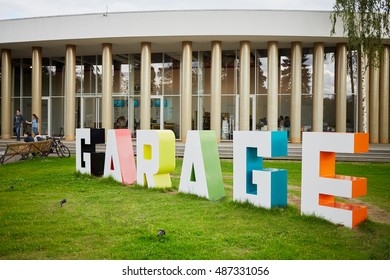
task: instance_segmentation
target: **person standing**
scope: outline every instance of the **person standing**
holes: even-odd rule
[[[284,120],[283,116],[280,116],[278,120],[278,124],[279,130],[284,130]]]
[[[26,120],[26,124],[27,123],[32,125],[32,130],[33,138],[38,132],[38,121],[39,119],[37,115],[36,114],[32,114],[32,121],[30,122]]]
[[[14,130],[16,134],[17,140],[18,141],[20,141],[20,130],[23,124],[23,116],[21,114],[19,109],[15,111],[17,112],[16,113],[14,117]]]

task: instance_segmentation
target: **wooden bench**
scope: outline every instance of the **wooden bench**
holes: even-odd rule
[[[8,144],[6,148],[6,149],[2,155],[0,155],[0,163],[3,164],[13,158],[17,156],[19,156],[23,159],[25,159],[29,158],[29,155],[32,154],[36,155],[40,155],[44,157],[48,155],[50,151],[52,144],[52,139],[48,140],[47,140],[36,142],[28,142],[26,143],[24,142]]]

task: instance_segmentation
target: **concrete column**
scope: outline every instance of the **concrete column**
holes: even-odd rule
[[[379,67],[371,66],[369,74],[370,83],[369,92],[369,133],[370,143],[379,143],[379,89],[380,71]]]
[[[240,41],[240,59],[239,96],[239,126],[240,130],[245,131],[250,130],[250,41]]]
[[[381,65],[380,80],[380,88],[379,107],[380,105],[379,112],[380,113],[379,120],[379,142],[385,144],[389,143],[389,61],[390,57],[389,53],[390,51],[389,46],[385,46],[384,49],[382,61]]]
[[[182,44],[182,86],[181,95],[182,93],[181,102],[181,136],[182,142],[186,142],[187,131],[192,129],[192,42],[184,41]]]
[[[141,98],[140,111],[140,128],[143,130],[150,130],[151,120],[150,102],[151,88],[151,43],[147,42],[141,42],[141,73],[140,77],[141,81],[141,95],[140,100]]]
[[[312,124],[312,128],[314,132],[323,132],[323,106],[324,84],[324,43],[319,42],[314,44],[313,65],[313,109]]]
[[[369,93],[369,68],[367,62],[367,56],[360,54],[358,57],[358,132],[364,132],[364,133],[368,132],[368,107],[369,101],[368,103]]]
[[[222,42],[218,41],[213,41],[211,44],[211,111],[210,128],[216,132],[216,139],[219,143],[221,139],[221,90],[222,56]]]
[[[291,106],[290,110],[291,114],[290,121],[290,139],[291,143],[301,143],[301,105],[302,83],[302,46],[301,42],[292,42],[291,47],[291,101]]]
[[[267,107],[267,118],[268,130],[270,131],[274,130],[278,130],[278,103],[279,81],[279,69],[278,64],[279,66],[278,46],[278,42],[272,41],[268,43],[268,84]]]
[[[12,71],[11,54],[11,50],[7,49],[1,49],[1,63],[2,61],[1,70],[1,127],[1,139],[10,139],[12,135],[12,131],[11,128],[13,127],[12,110],[11,102],[12,88]]]
[[[65,84],[65,131],[64,129],[65,135],[65,139],[71,141],[75,141],[75,112],[76,108],[75,104],[76,98],[75,100],[76,84],[76,46],[72,45],[66,45],[66,61]]]
[[[336,132],[346,132],[346,99],[347,83],[346,85],[347,79],[347,43],[338,43],[336,51],[336,61],[335,65],[336,69],[335,73],[336,75],[335,87],[336,99]]]
[[[112,129],[113,127],[112,106],[113,108],[112,101],[112,89],[113,85],[112,70],[112,44],[108,43],[102,43],[102,69],[103,74],[102,83],[102,128],[108,129]]]
[[[32,113],[35,113],[40,119],[42,116],[42,47],[32,47]],[[24,116],[24,120],[32,121],[32,116]],[[41,120],[39,120],[38,125],[38,131],[41,132]]]

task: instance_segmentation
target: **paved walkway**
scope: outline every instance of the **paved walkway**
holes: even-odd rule
[[[390,144],[370,144],[368,153],[351,154],[345,153],[336,153],[336,161],[371,162],[390,162]],[[288,157],[280,157],[275,159],[292,160],[301,160],[302,144],[296,144],[288,143]],[[224,141],[220,143],[219,142],[218,146],[220,158],[233,159],[233,141]],[[181,141],[176,141],[176,156],[181,157],[184,155],[185,143],[179,142]],[[7,143],[14,143],[17,141],[15,139],[7,140],[0,139],[0,152],[5,150]],[[75,154],[76,146],[75,141],[63,141],[70,150],[72,154]],[[97,146],[97,151],[101,152],[105,151],[105,144],[101,144]],[[136,142],[133,140],[133,146],[136,147]],[[137,151],[134,149],[135,153]]]

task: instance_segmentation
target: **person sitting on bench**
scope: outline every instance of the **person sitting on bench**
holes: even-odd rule
[[[35,142],[42,141],[46,140],[44,138],[44,137],[39,134],[39,131],[37,131],[35,136],[34,139]]]
[[[34,138],[32,137],[30,132],[29,131],[25,131],[24,134],[24,142],[34,142]]]

